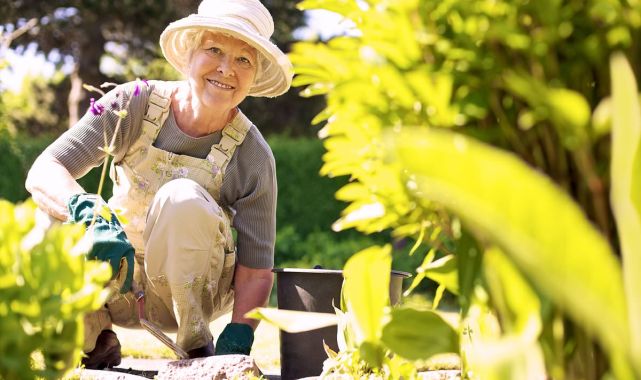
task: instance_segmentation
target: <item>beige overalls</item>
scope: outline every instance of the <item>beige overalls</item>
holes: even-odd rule
[[[141,135],[130,148],[122,160],[112,165],[110,175],[114,183],[113,197],[109,201],[110,206],[121,211],[128,221],[124,228],[135,249],[134,281],[145,290],[145,317],[167,331],[177,331],[177,344],[186,351],[206,345],[213,339],[208,325],[211,321],[230,310],[233,303],[232,281],[235,263],[235,246],[231,230],[231,211],[218,205],[224,172],[237,146],[242,143],[252,123],[240,112],[223,130],[220,143],[214,145],[205,160],[157,149],[152,145],[168,115],[174,84],[158,82],[150,95],[147,110],[143,119]],[[85,317],[85,343],[83,350],[88,352],[94,349],[97,336],[111,322],[122,327],[140,327],[133,292],[118,294],[102,309]]]

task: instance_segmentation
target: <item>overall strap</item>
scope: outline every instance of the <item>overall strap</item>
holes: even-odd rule
[[[145,133],[150,140],[154,141],[167,118],[169,114],[169,108],[171,104],[171,95],[173,91],[172,86],[166,85],[157,85],[153,89],[149,96],[148,100],[147,109],[142,121],[143,133]]]
[[[252,125],[247,117],[239,111],[236,120],[226,125],[222,131],[222,136],[220,142],[212,146],[212,148],[208,156],[208,160],[216,164],[223,174],[236,149],[244,140],[248,131]]]

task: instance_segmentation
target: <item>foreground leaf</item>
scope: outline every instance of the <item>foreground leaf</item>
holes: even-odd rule
[[[295,333],[313,330],[338,324],[338,319],[335,314],[297,311],[268,308],[256,308],[245,314],[245,317],[252,318],[265,321],[276,326],[283,331],[290,333]]]
[[[380,337],[380,329],[385,307],[389,305],[389,289],[391,266],[391,246],[380,247],[376,246],[368,248],[357,253],[348,260],[343,270],[345,299],[347,304],[348,312],[353,313],[356,320],[355,332],[357,344],[367,341],[376,342]]]
[[[625,292],[628,304],[632,350],[636,363],[641,363],[641,279],[639,275],[641,271],[641,108],[638,101],[636,83],[633,71],[623,54],[616,54],[611,58],[612,94],[612,125],[611,200],[619,234],[624,267]]]
[[[492,302],[500,318],[502,328],[506,333],[527,334],[535,341],[539,335],[542,328],[540,315],[541,309],[541,304],[537,295],[501,250],[495,247],[490,247],[484,253],[484,274],[492,298]]]
[[[429,310],[424,311],[408,308],[401,308],[391,311],[391,320],[383,327],[382,342],[395,353],[411,360],[427,359],[434,355],[442,353],[456,353],[459,349],[458,332],[437,313]]]
[[[607,242],[591,224],[577,205],[548,179],[533,170],[515,156],[451,132],[422,129],[413,129],[396,135],[389,133],[390,150],[401,167],[405,168],[419,195],[442,204],[458,215],[475,234],[497,244],[533,283],[567,311],[570,316],[596,335],[606,348],[616,351],[629,347],[626,309],[620,267]]]

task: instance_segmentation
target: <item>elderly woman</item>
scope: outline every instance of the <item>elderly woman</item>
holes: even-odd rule
[[[267,302],[273,282],[272,272],[275,232],[276,187],[275,164],[271,150],[258,130],[237,107],[246,96],[277,96],[287,91],[291,83],[291,62],[269,39],[273,31],[273,20],[266,8],[257,0],[204,0],[196,13],[170,24],[161,35],[160,43],[164,56],[186,79],[178,82],[138,81],[116,87],[95,103],[83,118],[42,153],[29,172],[26,185],[40,209],[60,220],[90,224],[95,209],[118,209],[128,222],[122,227],[116,218],[103,217],[102,211],[96,217],[92,255],[110,262],[122,285],[121,292],[112,297],[103,308],[85,318],[84,364],[88,368],[101,368],[120,364],[120,343],[111,328],[111,323],[131,327],[139,325],[135,296],[130,289],[132,281],[145,292],[144,317],[168,331],[177,331],[177,344],[193,358],[218,354],[249,354],[258,321],[243,317],[246,312]],[[113,161],[110,174],[114,184],[113,195],[106,206],[98,195],[87,194],[76,180],[103,161],[105,141],[114,137]],[[219,335],[215,347],[208,323],[232,309],[231,321]],[[236,242],[231,231],[232,225],[236,232]]]

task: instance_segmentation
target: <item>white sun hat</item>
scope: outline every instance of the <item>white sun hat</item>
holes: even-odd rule
[[[186,32],[196,30],[206,30],[228,34],[245,42],[256,49],[260,60],[255,80],[247,95],[254,96],[274,97],[285,93],[290,87],[293,74],[292,65],[289,59],[270,39],[274,29],[273,20],[268,10],[257,0],[203,0],[199,6],[197,14],[193,14],[169,24],[160,36],[160,46],[165,57],[170,64],[184,75],[188,74],[190,55],[190,46],[193,46],[193,41],[187,41]]]

